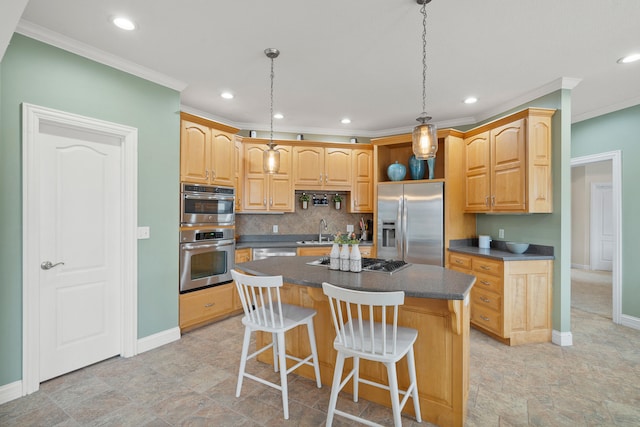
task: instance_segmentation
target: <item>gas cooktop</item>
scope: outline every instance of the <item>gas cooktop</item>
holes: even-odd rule
[[[380,272],[390,274],[410,266],[411,264],[401,260],[389,260],[373,258],[362,258],[362,271]],[[329,257],[323,257],[319,259],[312,261],[306,264],[320,266],[327,266],[329,263]]]

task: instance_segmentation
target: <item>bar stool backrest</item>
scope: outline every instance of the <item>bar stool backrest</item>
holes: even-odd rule
[[[358,352],[364,355],[375,355],[383,357],[395,354],[397,349],[398,327],[398,307],[404,303],[404,291],[384,292],[372,292],[351,290],[335,286],[325,282],[323,286],[323,291],[328,297],[331,309],[333,324],[336,331],[336,344],[354,352]]]
[[[264,328],[284,328],[284,320],[280,293],[280,289],[283,285],[283,280],[282,276],[251,276],[240,273],[235,270],[230,270],[236,285],[247,321],[257,326]]]

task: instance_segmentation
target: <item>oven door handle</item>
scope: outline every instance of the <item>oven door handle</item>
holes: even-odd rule
[[[185,250],[204,249],[208,249],[221,247],[226,246],[230,246],[234,244],[234,240],[224,240],[214,243],[183,243],[181,248]]]
[[[186,199],[203,200],[219,200],[228,201],[226,200],[233,201],[235,196],[210,195],[212,196],[204,195],[194,195],[184,194],[184,198]]]

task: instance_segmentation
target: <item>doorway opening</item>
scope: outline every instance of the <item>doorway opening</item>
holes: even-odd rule
[[[621,151],[608,152],[571,159],[572,173],[572,208],[571,221],[572,225],[571,284],[571,307],[610,318],[616,323],[621,323]]]

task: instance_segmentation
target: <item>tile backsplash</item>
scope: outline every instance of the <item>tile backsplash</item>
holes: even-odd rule
[[[339,231],[345,233],[348,225],[353,225],[355,232],[360,235],[359,222],[362,217],[365,222],[373,218],[373,214],[354,214],[348,213],[343,202],[342,209],[336,210],[332,203],[328,206],[310,206],[305,210],[296,201],[296,211],[292,213],[278,214],[247,214],[237,213],[236,218],[236,235],[284,234],[318,234],[319,224],[324,217],[328,225],[328,230],[323,230],[323,234],[334,234]],[[278,233],[273,233],[273,225],[278,225]]]

